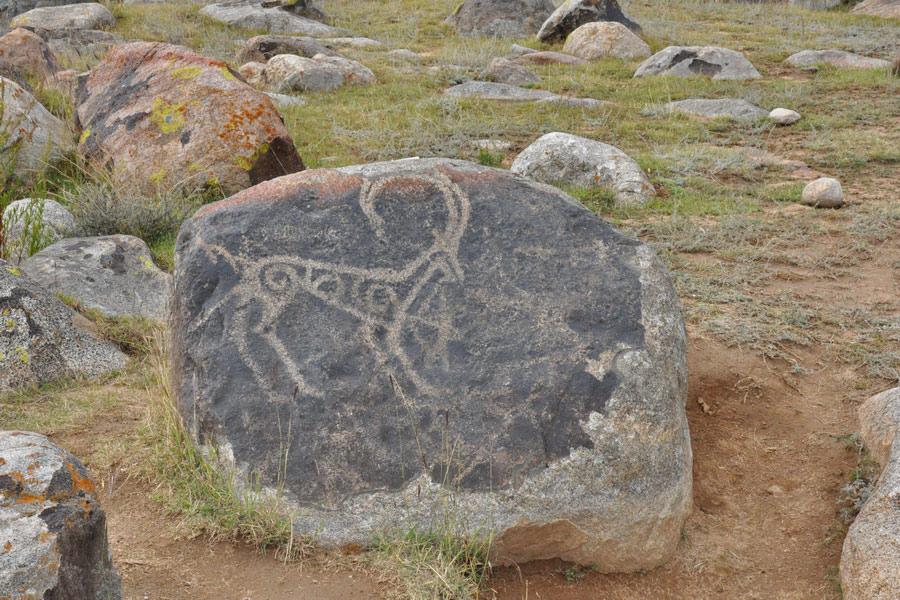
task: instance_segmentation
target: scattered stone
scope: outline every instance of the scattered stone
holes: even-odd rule
[[[5,26],[14,16],[28,11],[39,6],[55,6],[67,4],[70,0],[3,0],[0,4],[0,26]]]
[[[12,173],[3,172],[3,178],[11,174],[25,181],[30,180],[35,174],[60,161],[74,146],[66,125],[40,104],[33,95],[11,80],[0,77],[0,104],[3,108],[0,118],[0,130],[5,132],[3,142],[4,148],[16,148]]]
[[[301,106],[305,105],[306,101],[302,97],[294,95],[283,94],[272,92],[263,92],[275,102],[276,106],[282,107]]]
[[[314,37],[339,37],[347,32],[301,15],[291,10],[292,5],[282,4],[272,6],[269,0],[222,0],[224,1],[208,5],[201,9],[200,13],[225,24],[231,26],[264,31],[274,34],[296,34]]]
[[[83,130],[78,150],[86,159],[111,165],[113,174],[154,193],[163,185],[190,182],[214,184],[226,191],[236,191],[275,177],[302,170],[304,165],[280,116],[269,98],[246,83],[222,61],[206,58],[184,47],[160,43],[136,42],[115,47],[92,71],[76,109],[77,118]]]
[[[47,44],[41,37],[30,31],[22,28],[16,28],[0,38],[0,76],[16,81],[20,86],[27,85],[28,78],[33,78],[43,82],[52,78],[61,68]]]
[[[751,121],[767,116],[767,111],[742,99],[685,99],[668,103],[663,106],[663,112],[679,112],[709,118],[725,117],[740,121]]]
[[[460,35],[472,37],[522,37],[536,33],[544,22],[554,12],[554,4],[549,0],[464,0],[446,22],[454,26]]]
[[[789,5],[809,10],[826,10],[834,8],[841,5],[842,0],[789,0]]]
[[[607,108],[613,106],[612,102],[589,98],[580,98],[564,96],[556,96],[536,101],[539,104],[549,103],[572,108],[581,108],[587,110],[595,110],[603,108]]]
[[[578,186],[586,188],[605,187],[613,190],[619,202],[625,205],[635,205],[645,203],[656,191],[638,164],[619,149],[610,145],[566,133],[555,132],[544,135],[523,150],[514,161],[510,170],[515,173],[541,182],[559,186]]]
[[[812,66],[818,63],[822,63],[845,69],[873,69],[890,68],[890,63],[885,60],[867,57],[845,51],[832,49],[824,50],[805,50],[794,54],[788,57],[785,62],[796,67]]]
[[[510,54],[515,57],[519,57],[524,55],[538,52],[537,50],[530,48],[517,44],[512,44],[510,47]]]
[[[41,434],[19,431],[0,431],[0,538],[2,542],[0,558],[0,597],[12,599],[103,600],[122,600],[121,580],[111,559],[107,538],[106,517],[94,495],[94,485],[89,472],[79,460]]]
[[[50,30],[69,29],[91,30],[112,27],[116,26],[116,20],[108,8],[98,3],[90,3],[69,4],[62,6],[46,6],[33,9],[14,18],[10,23],[10,27],[32,26]]]
[[[421,57],[418,54],[408,49],[397,49],[386,52],[387,55],[397,57],[408,59],[417,59]]]
[[[247,40],[237,54],[237,61],[241,64],[252,62],[265,63],[274,56],[282,54],[292,54],[309,58],[319,54],[334,56],[340,56],[340,54],[319,40],[311,37],[304,37],[280,35],[259,35]]]
[[[317,55],[311,59],[294,55],[276,55],[266,64],[263,74],[263,79],[269,88],[278,92],[299,91],[303,92],[322,91],[332,91],[346,84],[355,85],[366,85],[375,82],[375,74],[359,62],[341,57]]]
[[[39,385],[66,375],[94,377],[125,367],[125,357],[114,345],[95,334],[91,323],[63,304],[58,298],[31,279],[20,268],[0,260],[0,344],[0,392]]]
[[[852,8],[850,12],[861,14],[886,18],[900,19],[900,0],[864,0]]]
[[[24,261],[21,266],[33,280],[46,289],[76,299],[81,305],[111,317],[142,317],[162,320],[168,317],[168,302],[171,295],[172,277],[159,269],[153,262],[151,253],[145,242],[135,237],[123,234],[88,238],[69,238],[52,244]]]
[[[264,75],[266,67],[266,64],[259,62],[249,62],[244,64],[238,69],[238,73],[251,85],[257,88],[262,88],[266,86],[266,81]]]
[[[508,151],[512,148],[512,143],[504,140],[488,139],[480,139],[472,142],[473,147],[479,150],[495,153],[504,153]]]
[[[893,600],[900,597],[900,496],[900,388],[893,388],[868,400],[860,410],[860,422],[864,441],[880,464],[885,465],[875,488],[850,527],[844,542],[840,565],[842,591],[846,600]]]
[[[505,58],[499,57],[493,59],[486,68],[480,75],[480,79],[519,86],[540,83],[542,79],[539,75],[527,68]]]
[[[518,64],[531,64],[544,65],[551,64],[574,65],[586,65],[590,64],[587,60],[564,53],[549,51],[542,51],[525,54],[515,59]]]
[[[12,263],[18,263],[17,259],[26,255],[25,246],[26,242],[23,238],[26,222],[29,216],[33,219],[40,215],[41,231],[41,237],[52,243],[64,237],[76,229],[77,225],[73,215],[67,209],[57,202],[51,199],[42,199],[38,200],[27,198],[11,202],[3,212],[3,222],[4,234],[7,243],[11,248]]]
[[[713,46],[694,46],[690,47],[670,46],[650,57],[639,66],[634,77],[657,75],[693,76],[698,75],[706,76],[716,80],[734,80],[757,79],[761,76],[755,67],[740,53],[729,49]]]
[[[623,11],[616,0],[565,0],[543,24],[537,36],[540,41],[560,41],[565,39],[578,28],[588,23],[595,22],[616,22],[622,24],[637,35],[642,35],[642,28]]]
[[[370,48],[379,49],[385,47],[382,42],[366,37],[349,37],[345,36],[343,37],[324,38],[323,41],[330,44],[341,46],[348,46],[358,48]]]
[[[493,530],[495,560],[523,562],[558,557],[614,572],[654,568],[672,555],[691,507],[691,448],[684,410],[687,380],[683,318],[670,276],[649,246],[623,236],[568,195],[504,171],[447,159],[413,159],[293,175],[268,182],[221,202],[205,206],[183,227],[178,240],[173,357],[175,390],[186,426],[202,443],[227,448],[230,465],[260,475],[266,487],[280,482],[297,509],[293,530],[326,545],[367,544],[384,529],[426,527],[446,509],[440,498],[451,492],[463,527]],[[273,435],[274,419],[291,425],[291,437]]]
[[[807,184],[803,190],[801,200],[802,203],[810,206],[824,208],[841,208],[844,204],[844,196],[840,182],[834,178],[826,177],[821,177]]]
[[[784,490],[779,485],[775,484],[767,488],[767,494],[774,496],[779,496],[783,494]]]
[[[771,111],[768,116],[774,123],[781,125],[792,125],[801,119],[801,115],[795,111],[783,108],[776,108]]]
[[[553,93],[541,90],[528,89],[512,85],[502,83],[479,81],[468,81],[444,90],[445,95],[454,97],[477,98],[491,100],[517,102],[533,102],[548,98],[557,97]]]
[[[581,26],[569,35],[563,48],[564,52],[589,60],[612,57],[626,60],[649,57],[651,53],[650,47],[629,29],[620,23],[614,22],[592,22]]]

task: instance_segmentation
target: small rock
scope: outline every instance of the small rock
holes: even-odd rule
[[[473,147],[479,150],[495,153],[501,153],[509,151],[512,147],[512,143],[504,140],[486,139],[480,139],[472,142]]]
[[[515,59],[518,64],[532,64],[545,65],[550,64],[573,65],[586,65],[590,64],[587,60],[568,54],[550,51],[544,51],[525,54]]]
[[[294,55],[287,54],[274,56],[266,65],[263,74],[263,78],[269,88],[278,92],[295,91],[309,92],[314,91],[332,91],[346,84],[355,85],[364,85],[373,83],[375,79],[374,73],[359,62],[336,56],[316,55],[311,59]]]
[[[264,76],[266,65],[265,63],[251,61],[244,64],[238,69],[239,74],[251,85],[257,88],[265,87],[266,83]]]
[[[564,96],[554,96],[556,97],[546,98],[538,101],[537,104],[544,104],[548,103],[573,108],[580,108],[588,110],[596,110],[613,106],[612,102],[600,100],[592,98],[580,98]]]
[[[780,486],[776,484],[769,487],[766,490],[769,495],[776,496],[783,494],[783,490]]]
[[[740,80],[761,78],[760,73],[742,54],[733,50],[715,46],[694,46],[688,47],[670,46],[655,54],[642,63],[635,72],[634,77],[658,75],[692,76],[701,75],[716,80]]]
[[[844,196],[840,182],[834,178],[826,177],[822,177],[807,184],[802,193],[801,202],[806,205],[823,208],[841,208],[844,204]]]
[[[50,30],[70,29],[93,30],[116,26],[116,20],[108,8],[98,3],[81,3],[61,6],[46,6],[33,9],[14,18],[10,23],[11,27],[26,26],[32,26]]]
[[[324,38],[323,41],[334,45],[349,46],[359,48],[380,48],[384,46],[384,44],[376,40],[365,37],[348,37],[340,37]]]
[[[517,44],[512,44],[510,47],[509,53],[513,56],[517,57],[538,52],[537,50],[530,48]]]
[[[520,37],[535,34],[555,9],[551,0],[464,0],[446,22],[454,26],[460,35],[472,37]]]
[[[251,62],[265,63],[274,56],[281,54],[292,54],[310,58],[318,54],[340,56],[340,54],[317,39],[311,37],[279,35],[260,35],[248,39],[238,52],[236,57],[239,64]]]
[[[776,108],[771,111],[768,116],[774,123],[781,125],[790,125],[795,123],[801,119],[801,115],[795,111],[783,108]]]
[[[511,60],[504,58],[494,58],[480,75],[481,79],[519,86],[538,83],[542,80],[540,76],[529,69]]]
[[[550,41],[566,39],[568,35],[586,23],[597,22],[619,22],[638,35],[642,33],[641,27],[623,11],[616,0],[565,0],[544,23],[537,35],[538,39],[542,41]]]
[[[12,246],[11,257],[16,258],[26,258],[23,237],[25,230],[25,222],[29,213],[35,218],[39,212],[41,219],[41,236],[51,243],[57,241],[77,228],[76,222],[71,212],[57,202],[51,199],[43,199],[39,201],[27,198],[10,203],[3,212],[3,225],[7,243]]]
[[[533,102],[557,96],[553,93],[541,90],[528,89],[502,83],[479,81],[469,81],[449,88],[444,91],[446,96],[456,97],[479,98],[489,100],[517,102]]]
[[[663,107],[663,112],[679,112],[707,118],[725,117],[741,121],[752,121],[766,116],[766,111],[742,99],[686,99],[667,103]]]
[[[828,49],[824,50],[805,50],[794,54],[785,59],[786,63],[796,67],[802,67],[813,66],[818,63],[822,63],[845,69],[875,69],[890,68],[890,63],[885,60],[863,56],[853,53],[835,49]]]
[[[609,57],[624,59],[632,59],[645,58],[651,55],[650,47],[623,24],[615,22],[592,22],[581,26],[568,36],[562,51],[587,60],[591,60]]]

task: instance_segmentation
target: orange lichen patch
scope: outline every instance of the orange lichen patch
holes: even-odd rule
[[[16,501],[17,504],[43,503],[47,500],[43,496],[36,494],[32,494],[24,493],[19,495]]]
[[[4,458],[0,457],[0,466],[2,466],[6,464],[6,460]]]
[[[81,477],[71,462],[67,461],[66,465],[70,472],[73,483],[73,488],[72,492],[75,493],[81,491],[87,493],[93,493],[94,489],[94,485],[92,481],[89,477]]]
[[[43,532],[37,536],[36,541],[42,543],[51,543],[55,538],[55,534],[48,532]]]

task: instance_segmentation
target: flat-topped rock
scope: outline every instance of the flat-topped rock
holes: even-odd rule
[[[554,4],[549,0],[464,0],[452,15],[447,18],[446,22],[454,26],[460,35],[475,37],[520,37],[535,34],[554,10]]]
[[[186,426],[203,443],[216,443],[244,473],[258,473],[264,486],[283,482],[287,502],[304,507],[295,513],[294,530],[327,545],[364,544],[386,528],[424,527],[445,509],[438,499],[450,489],[461,527],[493,531],[494,560],[519,562],[556,557],[592,565],[606,572],[656,567],[672,554],[691,506],[691,450],[684,412],[686,372],[682,315],[669,275],[650,247],[622,235],[568,195],[501,170],[446,159],[412,159],[285,176],[203,208],[183,227],[178,239],[174,336],[175,389]],[[275,420],[292,431],[290,438],[278,437]]]
[[[663,112],[677,112],[709,118],[725,117],[741,121],[751,121],[768,116],[767,111],[743,99],[725,99],[685,99],[666,103],[663,107]]]
[[[755,67],[740,53],[729,49],[713,46],[694,46],[690,47],[670,46],[655,54],[642,63],[635,73],[634,78],[653,75],[706,76],[712,79],[732,80],[757,79],[761,76]]]
[[[590,64],[587,60],[568,54],[550,51],[537,52],[527,53],[514,59],[519,64],[530,64],[543,65],[550,64],[573,65],[581,66]]]
[[[208,5],[201,9],[200,13],[227,25],[255,30],[262,30],[272,34],[296,34],[313,37],[339,37],[345,35],[346,31],[325,24],[292,11],[290,3],[272,5],[266,0],[222,0],[224,1]]]
[[[565,0],[542,25],[537,35],[538,39],[542,41],[560,41],[565,39],[574,31],[585,24],[593,22],[619,22],[638,35],[642,35],[642,29],[633,19],[624,12],[616,0]]]
[[[79,3],[60,6],[46,6],[33,9],[14,18],[10,23],[11,27],[24,26],[37,27],[50,30],[63,29],[75,29],[90,30],[106,28],[115,26],[116,20],[108,8],[98,3]]]
[[[121,580],[111,560],[107,538],[105,514],[95,497],[94,484],[88,471],[78,459],[40,434],[20,431],[0,431],[0,561],[0,598],[20,600],[35,598],[61,600],[122,600]]]
[[[469,81],[444,90],[444,94],[451,97],[470,98],[477,98],[489,100],[516,102],[533,102],[549,98],[557,97],[557,95],[546,91],[522,88],[517,86],[501,83],[481,81]]]
[[[805,50],[794,54],[788,57],[785,62],[796,67],[810,66],[820,63],[828,64],[843,69],[886,69],[890,67],[890,63],[885,60],[863,56],[853,53],[835,49],[826,49],[824,50]]]

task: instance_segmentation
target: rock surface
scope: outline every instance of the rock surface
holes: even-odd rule
[[[111,560],[107,542],[105,514],[93,494],[94,486],[88,471],[79,460],[40,434],[17,431],[0,431],[0,560],[0,598],[21,599],[35,598],[61,600],[122,600],[121,580]]]
[[[806,185],[802,192],[801,202],[806,205],[823,208],[841,208],[844,204],[844,196],[840,182],[834,178],[826,177],[822,177],[813,181]]]
[[[450,17],[446,21],[455,27],[459,34],[472,37],[521,37],[536,33],[544,22],[554,11],[554,4],[549,0],[464,0]]]
[[[282,450],[289,452],[284,486],[291,500],[303,505],[294,523],[296,533],[314,532],[322,544],[365,543],[385,527],[426,526],[440,512],[449,491],[464,527],[493,529],[496,560],[521,562],[557,556],[614,572],[658,566],[673,552],[691,505],[691,452],[684,410],[686,379],[683,324],[679,303],[666,270],[648,246],[624,237],[569,196],[502,171],[460,161],[411,159],[329,171],[320,169],[274,180],[202,209],[182,229],[178,240],[174,335],[176,391],[187,427],[205,444],[215,440],[236,468],[260,473],[266,486],[278,481]],[[291,436],[279,436],[272,424],[277,420]]]
[[[319,54],[334,56],[340,56],[340,54],[317,39],[309,37],[278,35],[259,35],[247,40],[237,54],[237,61],[241,64],[252,62],[265,63],[273,57],[282,54],[292,54],[309,58]]]
[[[855,13],[888,18],[900,19],[900,0],[864,0],[852,8],[851,12]]]
[[[844,542],[840,565],[841,587],[845,600],[893,600],[900,597],[900,388],[895,388],[870,398],[859,411],[864,441],[884,467],[876,487],[849,529]]]
[[[521,86],[529,84],[540,83],[542,79],[538,74],[523,66],[509,59],[499,57],[493,59],[483,71],[480,75],[481,79],[512,85]]]
[[[62,6],[54,6],[35,8],[14,18],[10,23],[11,27],[24,26],[32,26],[50,30],[65,29],[73,29],[92,30],[115,26],[116,20],[108,8],[98,3],[90,3],[69,4]]]
[[[159,269],[153,262],[150,250],[144,242],[136,237],[124,235],[112,235],[90,238],[70,238],[54,243],[24,261],[22,267],[29,277],[48,290],[73,298],[86,308],[97,310],[106,317],[141,317],[163,320],[168,316],[168,304],[172,289],[172,277]]]
[[[574,65],[588,65],[590,63],[584,59],[563,53],[550,51],[544,51],[525,54],[515,59],[518,64],[535,64],[542,65],[551,64]]]
[[[801,119],[801,115],[795,111],[783,108],[775,108],[767,115],[774,123],[781,125],[790,125],[795,123]]]
[[[50,6],[55,6],[67,4],[69,0],[0,0],[0,26],[6,26],[9,21],[15,16],[33,9],[37,7]]]
[[[78,63],[93,65],[97,62],[114,46],[126,42],[122,36],[110,32],[98,30],[66,29],[53,30],[38,28],[34,28],[35,33],[43,38],[47,43],[51,51],[58,57],[68,57]]]
[[[83,131],[78,151],[88,160],[111,164],[113,177],[120,177],[152,193],[164,186],[187,182],[218,185],[225,191],[236,191],[277,176],[302,170],[304,166],[294,146],[291,136],[270,99],[247,84],[223,62],[201,56],[184,47],[160,43],[136,42],[115,47],[92,71],[76,109],[76,115]]]
[[[616,0],[565,0],[543,24],[537,35],[539,40],[548,42],[566,39],[568,35],[583,25],[593,22],[616,22],[622,24],[638,35],[642,34],[642,28],[623,11]]]
[[[604,187],[615,191],[618,202],[626,205],[643,204],[656,192],[638,164],[619,149],[610,145],[566,133],[555,132],[544,135],[523,150],[514,161],[510,171],[550,185],[578,186],[587,188]]]
[[[845,69],[873,69],[890,68],[890,63],[885,60],[863,56],[853,53],[835,49],[827,49],[825,50],[805,50],[794,54],[785,59],[786,63],[796,67],[812,66],[818,63],[822,63]]]
[[[678,112],[710,118],[726,117],[742,121],[750,121],[764,117],[768,114],[765,110],[742,99],[686,99],[667,103],[663,107],[664,112]]]
[[[263,31],[274,34],[296,34],[314,37],[335,37],[343,35],[344,31],[296,13],[291,10],[291,5],[281,4],[270,6],[272,3],[265,0],[225,0],[201,8],[200,13],[230,26]]]
[[[720,80],[733,80],[756,79],[762,77],[755,67],[740,53],[732,50],[715,46],[694,46],[690,47],[670,46],[655,54],[642,63],[637,70],[634,76],[665,75],[690,76],[701,75]]]
[[[645,58],[651,55],[650,47],[623,24],[614,22],[594,22],[583,25],[574,31],[567,39],[562,52],[571,54],[587,60],[591,60],[609,57],[624,59],[632,59]]]
[[[0,365],[0,393],[15,388],[38,385],[66,375],[94,377],[125,367],[125,357],[113,344],[99,339],[90,329],[86,320],[64,305],[60,300],[37,284],[20,269],[0,260]]]
[[[72,214],[67,209],[57,202],[51,199],[44,199],[36,200],[27,198],[11,202],[3,212],[3,227],[7,242],[12,248],[12,257],[25,257],[25,242],[22,238],[26,228],[26,223],[32,231],[37,222],[36,217],[40,214],[41,231],[40,236],[51,243],[60,239],[77,228],[76,222]]]
[[[9,79],[13,79],[20,85],[30,77],[43,81],[49,79],[62,68],[46,43],[41,37],[32,32],[22,28],[16,28],[0,38],[0,75]]]
[[[444,90],[444,94],[452,97],[475,98],[490,100],[517,102],[533,102],[549,98],[554,98],[558,95],[546,91],[522,88],[517,86],[503,83],[479,81],[469,81]]]
[[[273,56],[266,64],[261,77],[270,89],[279,92],[299,91],[303,92],[324,91],[331,91],[345,85],[365,85],[374,83],[375,77],[373,72],[360,63],[343,57],[317,54],[312,59],[290,54]]]
[[[61,160],[74,146],[66,125],[40,104],[33,95],[11,80],[0,77],[0,104],[3,108],[0,118],[0,130],[7,132],[3,141],[6,148],[16,148],[14,162],[10,165],[12,172],[0,173],[0,179],[7,179],[13,175],[24,180],[30,180],[36,173]]]

